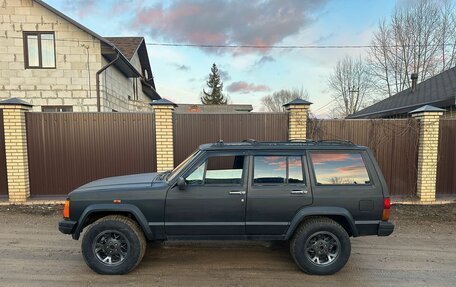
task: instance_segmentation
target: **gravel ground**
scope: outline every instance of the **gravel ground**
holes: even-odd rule
[[[415,286],[456,286],[456,204],[436,206],[393,206],[392,217],[397,229],[390,237],[364,237],[352,239],[352,255],[344,269],[332,276],[310,276],[299,271],[292,261],[286,245],[267,242],[171,242],[150,246],[142,263],[131,274],[120,276],[101,276],[91,271],[85,264],[80,252],[80,241],[75,241],[57,231],[57,223],[60,219],[60,206],[0,206],[0,286],[216,286]]]

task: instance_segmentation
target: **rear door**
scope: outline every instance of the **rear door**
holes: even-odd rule
[[[308,174],[305,162],[305,157],[302,151],[298,151],[293,153],[281,152],[256,152],[251,155],[249,178],[249,186],[247,196],[246,223],[246,231],[247,235],[280,235],[285,233],[292,219],[299,209],[307,205],[312,204],[312,193],[308,186],[307,180]]]

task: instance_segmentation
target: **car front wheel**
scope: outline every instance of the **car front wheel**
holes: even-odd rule
[[[333,274],[340,270],[346,263],[350,257],[351,249],[351,245],[349,237],[344,228],[332,219],[320,217],[322,218],[313,218],[305,221],[296,231],[290,243],[290,251],[293,258],[296,263],[301,270],[309,274],[320,275],[328,275]]]
[[[146,241],[143,233],[135,221],[127,217],[121,216],[108,216],[100,219],[90,225],[84,235],[81,248],[84,259],[88,266],[94,271],[101,274],[124,274],[133,270],[141,261],[145,253],[146,245]]]

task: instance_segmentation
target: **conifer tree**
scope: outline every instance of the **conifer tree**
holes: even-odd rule
[[[207,81],[207,85],[209,89],[209,93],[203,88],[203,94],[201,98],[201,102],[206,105],[226,105],[227,101],[226,97],[222,94],[223,87],[223,83],[221,80],[219,71],[215,63],[211,66],[211,72]]]

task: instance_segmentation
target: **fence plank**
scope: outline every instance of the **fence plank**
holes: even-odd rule
[[[3,114],[3,110],[0,109],[0,196],[3,197],[8,195],[7,171],[6,162],[5,146],[4,135],[4,127]]]
[[[391,195],[416,195],[417,165],[418,143],[419,135],[418,122],[413,119],[377,119],[375,120],[314,120],[309,121],[307,130],[308,138],[319,140],[324,139],[334,139],[349,140],[357,144],[367,146],[372,150],[379,164],[388,186]]]
[[[212,143],[221,139],[227,142],[233,142],[251,138],[260,141],[286,141],[288,137],[288,113],[247,113],[243,114],[174,114],[174,164],[176,165],[181,162],[202,143]]]
[[[456,144],[456,119],[440,119],[439,146],[437,170],[437,174],[436,195],[452,195],[456,194],[456,154],[455,150]]]
[[[138,113],[26,113],[31,195],[57,195],[66,194],[77,187],[93,180],[105,177],[156,171],[155,134],[154,114]]]

